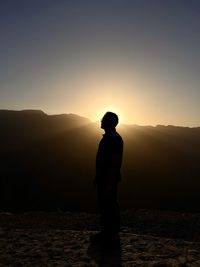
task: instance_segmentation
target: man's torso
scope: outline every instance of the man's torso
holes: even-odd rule
[[[117,168],[116,182],[118,182],[121,178],[120,170],[122,162],[123,146],[123,141],[120,135],[116,132],[111,132],[113,133],[107,133],[103,135],[103,137],[100,142],[99,145],[96,158],[96,175],[97,183],[106,183],[106,178],[109,174],[111,170],[113,162],[112,161],[113,154],[117,154],[121,158],[121,162],[116,166],[113,167]]]

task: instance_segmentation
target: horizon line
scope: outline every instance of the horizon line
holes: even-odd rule
[[[68,115],[73,115],[87,119],[93,123],[99,123],[99,121],[97,120],[95,121],[89,118],[79,114],[75,113],[53,113],[44,111],[41,109],[30,109],[26,108],[28,109],[0,109],[0,113],[2,111],[26,112],[40,112],[48,116]],[[119,123],[118,127],[119,126],[131,126],[148,127],[161,127],[159,126],[166,127],[174,127],[191,128],[200,128],[200,124],[199,126],[187,126],[183,125],[165,124],[157,124],[153,125],[147,124],[143,125],[131,123]]]

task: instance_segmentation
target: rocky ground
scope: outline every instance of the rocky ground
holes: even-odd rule
[[[155,266],[159,267],[176,266],[188,267],[192,266],[196,267],[200,266],[200,249],[199,230],[198,226],[199,220],[199,214],[187,214],[172,212],[168,212],[141,210],[133,210],[122,213],[122,230],[120,234],[120,243],[111,250],[98,246],[90,241],[90,236],[94,234],[98,229],[98,217],[94,214],[62,212],[31,212],[22,214],[0,213],[0,267],[7,266],[35,266],[39,267],[48,266],[104,266]]]

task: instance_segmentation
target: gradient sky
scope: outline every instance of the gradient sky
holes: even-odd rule
[[[145,125],[170,124],[188,126],[200,126],[200,0],[182,0],[101,0],[97,1],[77,0],[36,0],[12,1],[6,0],[0,2],[0,109],[41,109],[48,114],[75,113],[89,118],[95,121],[101,117],[106,110],[117,112],[124,123]]]

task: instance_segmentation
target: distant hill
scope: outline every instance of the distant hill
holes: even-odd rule
[[[84,118],[74,114],[48,115],[40,110],[24,110],[20,111],[4,110],[0,110],[0,117],[1,137],[0,141],[1,149],[5,149],[5,151],[18,148],[28,144],[32,141],[64,132],[65,131],[91,123],[89,119]]]
[[[39,110],[26,110],[20,111],[0,110],[0,167],[1,171],[0,190],[0,209],[17,211],[35,209],[43,209],[50,210],[58,208],[65,210],[94,211],[96,207],[95,200],[95,190],[91,187],[95,172],[95,155],[102,132],[97,123],[93,123],[87,119],[74,114],[48,115]],[[122,171],[123,179],[120,188],[120,201],[122,209],[131,208],[154,208],[199,211],[200,167],[200,127],[192,128],[160,125],[155,127],[131,125],[121,125],[117,129],[124,139],[124,158]]]

